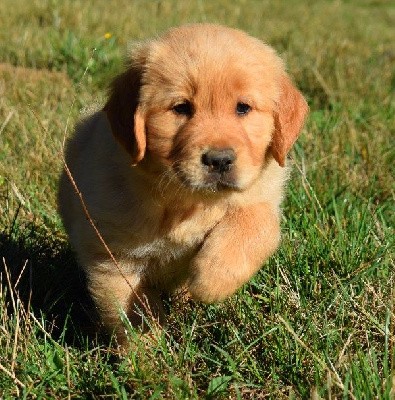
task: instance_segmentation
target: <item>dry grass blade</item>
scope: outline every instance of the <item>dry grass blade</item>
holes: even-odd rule
[[[278,320],[282,323],[287,330],[302,347],[311,355],[318,364],[332,376],[335,384],[344,392],[345,388],[338,374],[335,370],[330,368],[325,361],[318,356],[305,344],[288,323],[286,320],[279,315],[277,315]],[[349,391],[347,392],[351,399],[356,399],[356,397]]]
[[[14,287],[17,288],[17,287],[24,272],[28,263],[28,260],[26,260],[21,270],[15,283]]]
[[[160,323],[154,316],[149,305],[148,301],[146,299],[142,299],[135,290],[129,281],[127,277],[123,272],[118,262],[98,229],[91,216],[82,194],[77,185],[67,164],[63,156],[63,162],[64,168],[69,179],[80,201],[82,207],[87,219],[91,225],[94,230],[96,235],[100,241],[110,258],[119,273],[122,277],[127,283],[132,292],[142,306],[143,306],[144,310],[154,323],[160,328]]]
[[[11,119],[14,113],[14,111],[10,111],[0,128],[0,136]]]
[[[14,296],[15,293],[14,288],[12,284],[12,281],[9,270],[7,266],[5,258],[3,256],[3,264],[9,290],[12,304],[13,309],[14,313],[18,313],[17,312],[16,300]]]
[[[25,386],[13,373],[9,371],[0,363],[0,370],[3,372],[13,380],[15,384],[22,388],[25,388]],[[16,388],[17,394],[19,397],[19,391],[18,387]]]

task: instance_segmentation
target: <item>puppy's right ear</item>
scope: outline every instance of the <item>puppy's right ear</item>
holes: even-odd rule
[[[146,146],[145,121],[139,106],[139,98],[142,74],[142,66],[138,65],[129,67],[127,71],[116,77],[112,83],[110,91],[110,96],[104,108],[110,123],[112,132],[115,137],[131,156],[132,160],[132,165],[135,165],[144,158]]]

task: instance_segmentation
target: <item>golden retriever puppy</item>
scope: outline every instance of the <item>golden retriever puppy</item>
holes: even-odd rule
[[[82,121],[67,146],[66,161],[87,209],[110,251],[106,249],[95,231],[67,174],[63,173],[60,184],[59,208],[68,234],[88,277],[89,289],[107,329],[116,332],[120,341],[126,340],[119,313],[123,311],[134,325],[141,325],[144,311],[163,321],[160,293],[185,287],[193,299],[205,302],[221,301],[233,293],[253,276],[280,244],[280,205],[287,176],[286,156],[301,130],[308,108],[304,99],[286,74],[283,63],[272,48],[238,30],[211,24],[196,24],[171,29],[161,37],[139,44],[132,52],[128,69],[114,80],[105,108]]]

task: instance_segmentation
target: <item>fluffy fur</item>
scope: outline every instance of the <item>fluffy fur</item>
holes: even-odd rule
[[[123,309],[134,325],[141,325],[142,317],[139,309],[149,309],[153,315],[163,321],[160,293],[182,287],[187,289],[193,299],[210,302],[223,300],[251,278],[278,246],[280,238],[280,204],[287,175],[286,156],[300,132],[308,109],[305,100],[287,76],[282,62],[272,48],[238,30],[209,24],[174,27],[161,37],[136,46],[131,55],[128,69],[114,80],[108,101],[103,110],[92,115],[78,125],[74,137],[67,143],[66,160],[93,220],[117,261],[117,267],[101,243],[84,212],[79,199],[65,172],[60,181],[59,208],[69,237],[88,276],[89,289],[107,329],[116,331],[121,342],[124,337],[119,311]]]

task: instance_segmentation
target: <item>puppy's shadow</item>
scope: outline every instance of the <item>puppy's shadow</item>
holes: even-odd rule
[[[12,305],[11,291],[19,297],[25,310],[30,310],[39,320],[43,315],[47,324],[45,328],[56,341],[60,339],[68,345],[77,346],[86,346],[86,342],[94,338],[98,327],[98,316],[87,290],[86,277],[77,263],[73,253],[66,241],[33,224],[30,224],[19,229],[17,233],[0,233],[0,270],[2,289],[2,293],[6,293],[6,303],[11,314],[14,310]]]

